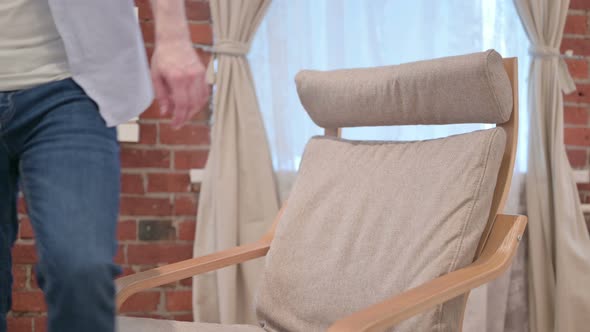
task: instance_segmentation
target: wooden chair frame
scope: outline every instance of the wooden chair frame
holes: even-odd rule
[[[463,313],[470,290],[491,281],[503,273],[510,265],[528,222],[526,216],[515,216],[500,214],[504,207],[510,187],[515,159],[518,131],[518,93],[517,58],[506,58],[503,64],[509,76],[513,92],[513,112],[508,122],[498,125],[506,130],[507,137],[506,146],[493,198],[489,219],[479,243],[473,264],[440,277],[336,321],[327,331],[334,332],[383,331],[413,316],[459,296],[464,296]],[[141,291],[264,256],[269,251],[276,227],[287,204],[286,202],[279,212],[270,229],[259,241],[208,255],[171,264],[121,278],[116,281],[117,289],[117,309],[132,295]],[[340,128],[325,128],[325,135],[340,137]]]

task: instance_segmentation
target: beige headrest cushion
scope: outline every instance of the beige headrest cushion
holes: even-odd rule
[[[512,109],[512,92],[511,85],[500,54],[493,50],[484,52],[383,67],[322,71],[305,70],[298,73],[295,79],[300,100],[314,122],[324,128],[421,124],[484,123],[503,123],[509,120]]]

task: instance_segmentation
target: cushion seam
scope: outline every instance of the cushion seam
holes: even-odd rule
[[[460,239],[455,255],[447,271],[447,274],[454,270],[458,259],[458,256],[461,250],[463,243],[465,232],[468,224],[472,217],[473,210],[479,199],[480,194],[483,181],[488,168],[488,163],[491,152],[492,143],[494,139],[498,132],[496,129],[490,136],[488,140],[487,146],[487,150],[486,155],[484,159],[484,168],[480,176],[477,187],[475,191],[475,198],[472,204],[468,215],[465,219],[461,230]],[[439,314],[438,325],[439,332],[441,327],[444,308],[444,303],[438,307]]]

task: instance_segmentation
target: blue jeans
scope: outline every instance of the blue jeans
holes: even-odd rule
[[[42,85],[31,89],[11,92],[0,92],[0,332],[6,332],[6,315],[11,305],[11,249],[17,236],[17,195],[19,183],[27,203],[29,216],[35,235],[38,258],[35,273],[48,305],[48,324],[50,332],[91,331],[109,332],[114,330],[115,313],[114,294],[114,278],[120,271],[113,261],[117,249],[116,227],[119,204],[120,178],[119,149],[114,128],[107,128],[99,114],[96,105],[72,79]]]

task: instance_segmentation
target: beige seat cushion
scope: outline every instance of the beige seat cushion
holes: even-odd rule
[[[176,321],[144,318],[124,317],[117,317],[117,332],[265,332],[260,327],[244,325],[227,325]]]
[[[441,139],[417,142],[359,142],[320,137],[313,138],[307,145],[296,182],[267,257],[267,264],[257,298],[257,314],[265,330],[300,332],[323,331],[337,319],[469,264],[472,260],[489,214],[493,194],[506,139],[503,129],[495,128]],[[461,309],[460,302],[452,301],[432,311],[409,320],[397,327],[395,331],[456,331]]]

